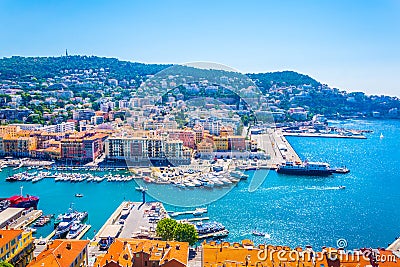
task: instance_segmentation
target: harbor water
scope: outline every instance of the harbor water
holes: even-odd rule
[[[336,167],[344,165],[352,171],[348,174],[336,174],[330,177],[307,177],[282,175],[272,171],[257,171],[257,175],[267,176],[261,186],[253,193],[248,190],[254,171],[249,171],[250,179],[241,182],[222,197],[208,205],[208,212],[206,216],[225,225],[231,234],[224,240],[237,241],[249,238],[258,243],[295,246],[311,245],[316,248],[324,246],[336,246],[337,239],[347,239],[348,248],[375,247],[385,247],[400,235],[400,211],[399,207],[400,195],[400,143],[399,139],[400,121],[388,120],[384,121],[376,120],[367,121],[357,120],[330,123],[353,129],[374,130],[366,135],[368,139],[349,139],[294,137],[287,138],[302,159],[313,161],[325,161]],[[59,182],[47,178],[36,183],[26,182],[5,182],[6,177],[17,171],[7,168],[0,173],[0,198],[18,194],[22,184],[25,194],[40,196],[39,208],[46,214],[57,214],[65,212],[72,203],[77,210],[90,212],[88,222],[92,227],[84,238],[91,238],[123,200],[142,201],[141,192],[134,190],[137,185],[134,181],[126,182],[77,183]],[[179,202],[179,198],[185,199],[190,198],[195,201],[209,194],[214,196],[217,189],[181,189],[168,185],[163,185],[167,194]],[[53,230],[50,224],[37,230],[36,236],[46,236]],[[254,230],[270,234],[270,238],[260,237],[251,235]],[[182,208],[166,205],[167,210],[178,211]],[[83,198],[75,198],[76,193],[84,194]],[[151,196],[146,196],[148,201],[154,200]],[[176,219],[188,218],[183,216]],[[346,186],[341,190],[339,186]]]

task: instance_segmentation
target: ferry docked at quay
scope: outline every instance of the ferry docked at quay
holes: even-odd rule
[[[290,161],[286,161],[278,165],[276,171],[279,173],[291,175],[295,175],[318,176],[329,176],[335,173],[347,173],[350,171],[346,167],[338,168],[332,168],[328,163],[324,162],[310,162],[306,161],[302,163]]]
[[[9,207],[18,208],[31,209],[29,208],[37,209],[38,204],[39,200],[39,197],[35,196],[28,195],[24,196],[22,192],[23,187],[21,185],[20,189],[21,191],[20,195],[15,195],[8,198],[0,198],[0,211],[4,210]]]

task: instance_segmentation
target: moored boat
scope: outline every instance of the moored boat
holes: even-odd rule
[[[238,179],[244,180],[248,179],[249,175],[242,173],[244,172],[238,171],[232,171],[230,172],[230,176],[231,176],[235,178],[239,178]]]
[[[266,238],[270,238],[270,234],[255,230],[253,230],[252,233],[252,235],[257,236],[261,236]]]
[[[21,191],[20,195],[15,195],[11,197],[3,199],[0,199],[1,200],[3,201],[6,200],[8,201],[8,207],[21,208],[27,209],[32,208],[37,209],[37,206],[39,201],[39,197],[29,195],[23,196],[22,191],[23,187],[21,185],[20,189]]]
[[[78,221],[75,221],[72,226],[67,235],[66,236],[67,239],[74,239],[78,237],[82,232],[85,229],[86,225],[87,224],[83,224]]]
[[[228,236],[229,235],[229,231],[226,229],[223,230],[214,234],[213,237],[215,239],[223,238]]]
[[[76,213],[67,213],[62,216],[61,222],[59,222],[55,230],[55,234],[54,237],[57,238],[61,238],[65,236],[70,230],[76,218]]]
[[[322,162],[306,162],[299,164],[294,163],[290,161],[286,161],[285,163],[278,165],[277,170],[278,173],[286,174],[291,175],[296,175],[319,176],[327,176],[331,175],[334,171],[330,166],[328,163]]]

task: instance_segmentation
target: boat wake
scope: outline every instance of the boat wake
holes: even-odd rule
[[[276,187],[260,188],[256,191],[264,192],[271,191],[279,191],[294,192],[304,190],[314,190],[323,191],[336,190],[340,190],[345,189],[345,186],[334,186],[336,187],[330,186],[332,187],[324,186],[317,186],[301,187],[281,186],[274,186]],[[249,190],[243,189],[238,192],[249,192],[247,191]]]
[[[277,186],[275,187],[263,188],[259,188],[258,187],[257,192],[260,191],[260,192],[267,191],[274,191],[278,190],[281,191],[286,190],[284,191],[291,190],[291,191],[295,188],[288,186]],[[239,190],[239,192],[249,192],[249,190],[247,189],[241,189],[243,190]]]
[[[304,189],[309,190],[319,190],[323,191],[332,190],[338,190],[345,189],[341,186],[333,187],[325,187],[314,186],[310,187],[307,187]]]

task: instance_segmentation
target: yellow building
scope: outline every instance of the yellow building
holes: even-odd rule
[[[22,267],[27,265],[27,264],[32,258],[34,247],[32,235],[32,232],[25,232],[22,230],[0,230],[0,261],[10,262],[14,267]]]
[[[228,151],[229,149],[229,145],[228,138],[227,136],[223,136],[217,137],[219,136],[215,136],[213,137],[214,145],[214,149],[217,151]]]
[[[88,266],[88,248],[89,240],[78,240],[56,239],[43,251],[33,260],[26,267],[41,267],[46,266],[69,267],[84,266]]]

